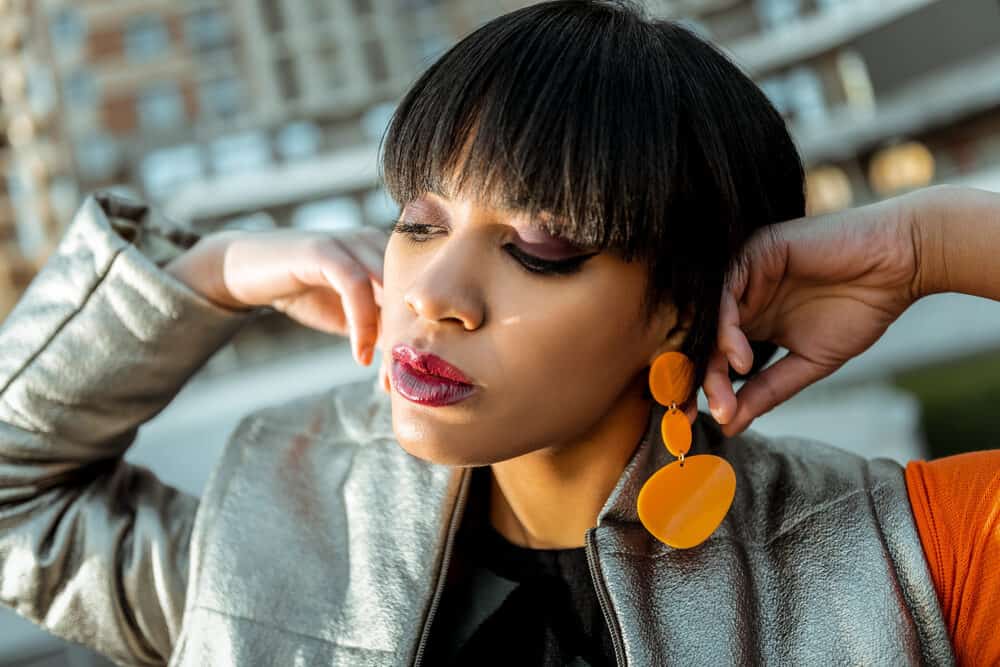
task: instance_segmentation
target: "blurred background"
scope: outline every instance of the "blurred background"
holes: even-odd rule
[[[530,2],[470,0],[0,0],[0,318],[6,315],[49,254],[82,198],[96,189],[111,189],[147,201],[204,234],[227,227],[332,229],[389,223],[399,212],[376,182],[377,144],[398,99],[426,66],[458,39],[491,18]],[[683,21],[721,47],[756,80],[787,119],[808,170],[808,210],[818,213],[859,205],[942,181],[1000,191],[1000,3],[996,0],[648,0],[650,13]],[[812,437],[861,454],[905,461],[997,446],[995,416],[1000,400],[1000,305],[956,293],[925,298],[909,309],[870,350],[754,423],[757,431]],[[197,495],[238,418],[253,409],[375,374],[353,364],[345,341],[303,328],[275,313],[248,326],[192,379],[163,413],[143,427],[128,459],[153,468],[161,478]],[[98,656],[51,638],[12,612],[0,609],[0,664],[24,667],[106,665]]]

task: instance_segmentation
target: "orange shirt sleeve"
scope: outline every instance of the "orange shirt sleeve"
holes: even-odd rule
[[[1000,665],[1000,539],[1000,449],[956,454],[929,461],[916,460],[906,463],[905,479],[919,534],[959,665]]]

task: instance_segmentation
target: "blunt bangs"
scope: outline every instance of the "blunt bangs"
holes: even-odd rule
[[[656,83],[667,73],[657,60],[653,31],[616,6],[585,2],[555,2],[531,6],[497,18],[460,41],[426,72],[399,106],[385,142],[384,179],[389,195],[401,206],[428,191],[450,197],[460,194],[482,203],[536,216],[544,212],[554,218],[550,231],[585,247],[620,250],[630,260],[649,244],[653,230],[637,219],[643,211],[660,210],[667,201],[674,155],[655,151],[658,146],[676,144],[676,124],[650,118],[651,109],[668,110],[665,86]]]
[[[702,383],[718,325],[718,305],[726,273],[745,239],[761,225],[804,215],[803,167],[782,119],[756,85],[715,48],[674,21],[649,19],[642,7],[629,0],[553,0],[516,10],[486,23],[453,46],[420,76],[398,105],[382,141],[380,175],[390,196],[401,208],[428,191],[450,198],[461,196],[494,207],[525,213],[555,234],[585,248],[615,252],[625,260],[648,262],[649,286],[642,299],[646,317],[669,298],[679,310],[691,309],[695,321],[682,349],[695,361],[697,385]],[[775,352],[773,344],[755,344],[754,374]]]

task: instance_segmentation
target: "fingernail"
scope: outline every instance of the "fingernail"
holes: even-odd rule
[[[721,411],[719,407],[710,408],[711,413],[717,422],[721,424],[722,422],[720,417]]]
[[[735,355],[728,356],[729,365],[738,371],[741,371],[742,367],[741,360]]]

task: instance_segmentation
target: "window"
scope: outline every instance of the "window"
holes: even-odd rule
[[[370,40],[365,43],[365,48],[369,70],[372,82],[377,84],[386,80],[389,76],[388,67],[382,45],[379,40]]]
[[[362,214],[360,206],[352,199],[348,197],[338,197],[308,203],[301,206],[293,212],[291,222],[293,227],[303,229],[330,230],[344,229],[361,226],[362,222]]]
[[[86,30],[85,23],[78,9],[68,7],[63,7],[52,18],[50,25],[50,32],[53,44],[59,51],[72,52],[78,50],[82,47]]]
[[[56,83],[52,71],[36,62],[26,63],[27,87],[27,98],[32,113],[37,117],[45,117],[54,110],[57,104],[57,92]]]
[[[765,29],[777,29],[799,18],[802,10],[801,0],[757,0],[755,7],[761,26]]]
[[[373,0],[352,0],[353,9],[356,15],[367,15],[372,13],[373,5]]]
[[[419,10],[428,7],[432,7],[439,4],[439,0],[397,0],[397,1],[401,10]]]
[[[67,105],[71,107],[93,107],[97,100],[97,87],[92,72],[81,68],[74,70],[64,81],[64,93]]]
[[[361,124],[365,137],[372,140],[379,140],[388,126],[396,107],[395,103],[391,102],[385,102],[373,106],[364,112],[361,118]]]
[[[315,123],[305,121],[291,123],[281,128],[276,137],[276,148],[283,158],[292,160],[307,157],[314,154],[319,150],[322,139],[322,133]]]
[[[163,55],[169,49],[169,36],[161,16],[154,14],[143,14],[129,18],[126,24],[124,39],[125,52],[128,59],[137,62],[153,60]]]
[[[325,92],[338,91],[348,85],[348,79],[340,51],[336,44],[329,43],[321,45],[315,55],[321,69],[326,87]]]
[[[183,101],[178,85],[174,82],[165,81],[153,84],[145,89],[140,95],[138,102],[138,114],[141,126],[146,130],[161,130],[173,128],[179,126],[183,120],[185,113]]]
[[[242,102],[242,86],[240,81],[232,76],[218,79],[208,80],[201,83],[200,91],[201,105],[203,111],[207,116],[218,119],[231,119],[240,113]]]
[[[262,132],[254,131],[223,137],[215,140],[210,147],[214,171],[222,174],[244,171],[253,171],[265,166],[271,162],[271,149],[266,135]]]
[[[312,0],[309,2],[311,17],[315,22],[324,22],[332,18],[332,6],[333,0]]]
[[[280,93],[283,98],[293,100],[299,97],[300,89],[295,60],[291,56],[286,56],[276,61],[276,75]]]
[[[285,27],[283,14],[278,0],[260,0],[260,12],[263,23],[266,29],[273,33],[283,31]]]
[[[76,147],[75,153],[78,165],[83,175],[89,180],[97,181],[106,179],[112,176],[119,162],[119,150],[114,140],[108,136],[101,134],[95,134],[81,140]]]
[[[193,49],[200,51],[210,50],[226,44],[230,36],[230,26],[225,15],[217,9],[202,9],[192,13],[187,17],[186,26],[186,32],[187,40]]]
[[[827,111],[822,82],[818,74],[812,69],[806,66],[798,66],[788,73],[785,80],[785,92],[788,105],[794,115],[794,122],[802,124],[821,124],[827,120]]]
[[[181,185],[198,179],[205,173],[199,146],[189,144],[151,151],[142,161],[140,171],[144,189],[155,198],[160,198]]]

